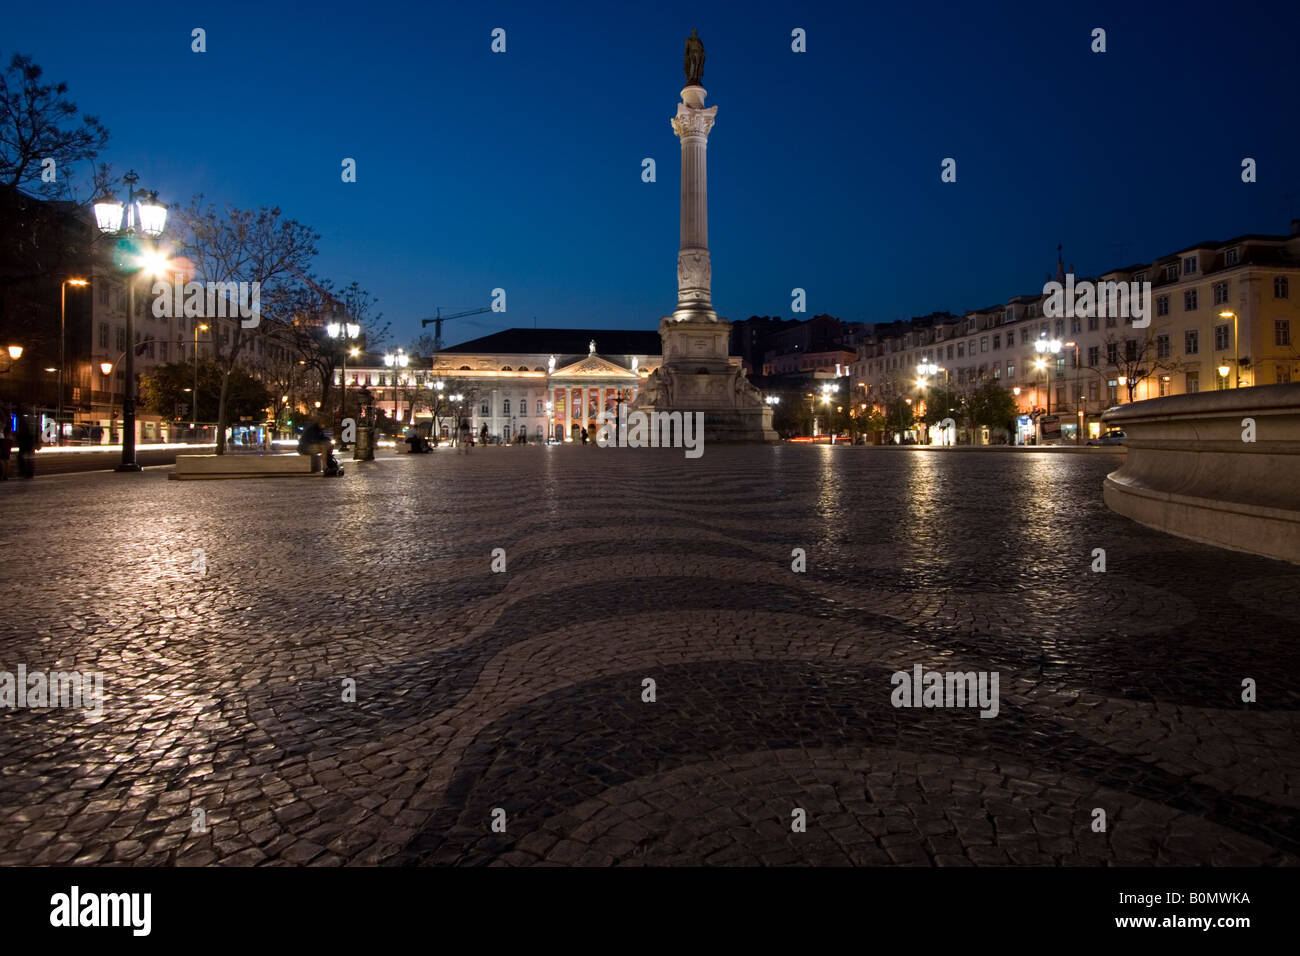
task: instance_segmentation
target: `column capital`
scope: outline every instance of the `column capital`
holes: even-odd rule
[[[704,109],[696,108],[689,106],[685,103],[679,103],[676,116],[670,120],[675,134],[680,138],[684,140],[689,137],[699,136],[706,139],[715,121],[717,106]]]

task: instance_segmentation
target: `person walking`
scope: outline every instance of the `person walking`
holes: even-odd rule
[[[461,420],[459,427],[459,443],[465,454],[468,454],[472,446],[470,431],[470,426],[467,420]]]
[[[29,417],[25,415],[20,415],[17,432],[18,463],[19,475],[26,480],[34,477],[34,455],[37,448],[37,437]]]
[[[484,423],[480,430],[480,443],[486,446],[488,439],[488,429],[486,424]]]

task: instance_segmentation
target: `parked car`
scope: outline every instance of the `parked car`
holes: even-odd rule
[[[1104,435],[1098,438],[1089,439],[1087,444],[1091,446],[1115,446],[1122,445],[1127,434],[1122,430],[1111,430]]]

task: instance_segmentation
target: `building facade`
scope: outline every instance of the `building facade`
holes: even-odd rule
[[[1244,235],[1226,241],[1202,242],[1147,262],[1113,270],[1088,281],[1151,283],[1150,325],[1134,328],[1133,317],[1113,316],[1095,308],[1085,315],[1047,316],[1045,293],[1016,296],[999,305],[973,310],[959,316],[934,316],[900,327],[897,322],[860,343],[851,371],[856,402],[881,406],[901,396],[924,400],[925,390],[941,384],[960,394],[993,380],[1012,391],[1021,415],[1019,438],[1025,439],[1025,419],[1056,421],[1064,438],[1095,437],[1100,432],[1100,415],[1111,406],[1149,398],[1220,388],[1290,382],[1300,375],[1300,357],[1294,334],[1300,325],[1296,286],[1300,279],[1300,221],[1293,221],[1289,235]],[[1065,268],[1059,260],[1055,281],[1065,281]],[[918,374],[918,366],[938,366],[927,375]],[[1059,342],[1058,351],[1043,348]]]
[[[597,428],[634,402],[646,378],[661,362],[659,333],[651,331],[547,329],[510,329],[445,349],[431,358],[411,357],[405,368],[385,366],[375,354],[361,357],[359,366],[348,365],[347,388],[366,391],[376,408],[403,425],[427,423],[439,438],[453,438],[459,422],[465,421],[476,436],[485,431],[493,441],[580,441],[584,428],[593,439]],[[334,380],[336,385],[344,380],[340,369]]]

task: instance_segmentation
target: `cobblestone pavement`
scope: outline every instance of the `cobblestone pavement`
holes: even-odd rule
[[[1110,514],[1101,502],[1100,485],[1118,455],[938,454],[857,447],[711,447],[696,461],[668,449],[492,448],[348,464],[346,478],[174,483],[159,469],[140,475],[69,475],[0,486],[0,574],[10,601],[0,629],[0,669],[102,671],[105,708],[0,710],[0,864],[1068,864],[1300,864],[1300,568],[1173,539]],[[894,708],[890,675],[921,664],[926,670],[998,672],[1000,710]],[[1243,679],[1258,682],[1258,703],[1241,702]],[[807,572],[791,571],[794,548],[806,549]],[[505,549],[505,573],[490,571],[494,548]],[[1105,548],[1107,571],[1093,573],[1093,549]],[[343,702],[343,679],[356,680],[356,703]],[[793,810],[806,812],[807,832],[792,832]],[[505,833],[492,832],[494,808],[505,811]],[[1093,831],[1095,808],[1106,811],[1106,832]],[[643,701],[643,679],[655,680],[655,702]]]

